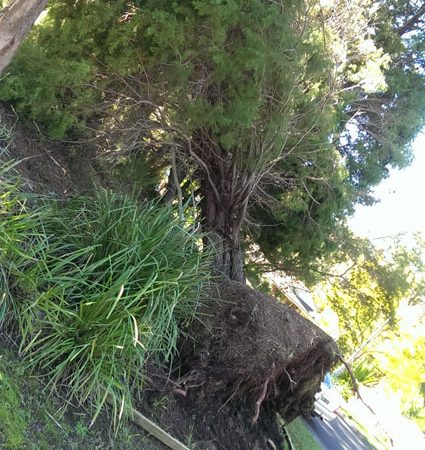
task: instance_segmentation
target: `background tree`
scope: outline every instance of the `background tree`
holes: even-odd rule
[[[368,240],[356,239],[356,246],[351,245],[346,262],[334,268],[334,276],[319,284],[316,288],[318,303],[323,306],[329,306],[337,313],[339,320],[340,335],[337,342],[341,350],[349,362],[361,357],[368,352],[373,344],[389,330],[396,330],[398,325],[397,311],[402,301],[412,305],[423,304],[425,290],[424,241],[417,235],[416,244],[413,248],[406,247],[395,241],[391,251],[378,250]]]
[[[424,334],[419,332],[419,328],[424,326],[424,322],[418,323],[415,328],[408,330],[401,330],[393,335],[388,336],[386,340],[376,347],[377,360],[376,364],[381,368],[385,375],[384,381],[398,397],[400,401],[400,407],[403,415],[415,421],[422,430],[425,431],[425,406],[423,393],[425,364],[425,338]]]

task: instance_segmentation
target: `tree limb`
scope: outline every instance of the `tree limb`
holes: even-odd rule
[[[6,7],[0,11],[0,75],[10,63],[21,44],[33,25],[35,21],[46,6],[48,0],[14,0]]]
[[[413,30],[415,24],[421,19],[424,14],[425,16],[425,2],[416,12],[413,16],[406,21],[403,25],[396,30],[399,36],[402,36],[408,32]]]
[[[376,414],[372,408],[364,401],[359,391],[358,383],[349,363],[345,361],[341,354],[337,354],[338,358],[345,367],[350,376],[352,383],[353,388],[357,396],[361,401],[372,413],[372,414],[376,415]]]

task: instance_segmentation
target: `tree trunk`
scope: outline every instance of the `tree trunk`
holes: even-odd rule
[[[47,4],[47,0],[12,0],[11,3],[0,11],[0,75],[12,60],[16,52],[36,20]]]
[[[207,180],[203,180],[201,189],[203,197],[201,202],[202,212],[204,220],[204,227],[208,234],[206,241],[212,248],[214,253],[214,270],[221,275],[225,276],[231,280],[245,283],[245,278],[243,268],[243,257],[240,238],[240,224],[232,206],[228,203],[225,193],[221,193],[221,198],[217,198]]]
[[[245,218],[249,196],[249,177],[243,170],[239,169],[231,154],[222,150],[217,146],[212,150],[211,141],[201,151],[202,164],[200,164],[199,174],[202,199],[201,204],[204,228],[208,235],[206,241],[213,249],[215,255],[214,260],[214,268],[216,272],[234,281],[245,283],[245,279],[243,267],[243,255],[241,247],[241,225]]]

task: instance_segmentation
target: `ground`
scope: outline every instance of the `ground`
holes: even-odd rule
[[[53,141],[41,134],[33,124],[20,122],[18,116],[7,105],[0,103],[0,159],[20,162],[16,167],[18,171],[27,181],[27,189],[37,192],[43,191],[63,197],[73,192],[91,189],[93,185],[98,184],[101,175],[100,171],[95,169],[94,157],[95,149],[88,145],[83,146],[76,143],[70,143]]]
[[[222,283],[215,291],[210,290],[205,297],[205,309],[201,309],[201,319],[194,322],[188,333],[191,337],[181,341],[179,357],[172,372],[154,367],[148,377],[154,381],[143,393],[135,392],[135,397],[142,397],[137,408],[189,447],[207,450],[262,450],[272,447],[269,441],[280,447],[283,439],[276,415],[277,411],[287,423],[300,414],[308,414],[312,408],[314,396],[324,375],[336,360],[337,348],[331,338],[309,321],[275,299],[261,294],[238,283]],[[53,449],[102,448],[158,450],[162,447],[155,441],[149,440],[140,430],[130,426],[121,428],[116,436],[111,432],[107,413],[101,416],[93,428],[89,428],[90,418],[83,410],[70,407],[63,415],[64,400],[52,396],[48,401],[39,381],[25,372],[16,355],[3,349],[0,353],[1,397],[7,399],[0,407],[0,449]],[[26,180],[26,186],[30,191],[45,192],[63,198],[73,193],[89,190],[103,181],[89,145],[80,147],[46,140],[31,124],[20,124],[12,111],[0,104],[0,159],[19,160],[18,171]],[[163,380],[154,379],[158,373]]]
[[[301,418],[297,418],[285,427],[290,436],[292,444],[295,450],[321,450],[320,446],[309,431]]]
[[[79,449],[96,450],[118,449],[123,450],[141,449],[146,450],[162,450],[166,449],[153,438],[147,436],[139,427],[128,425],[121,427],[116,434],[110,427],[110,422],[105,412],[94,425],[90,428],[90,416],[81,408],[69,407],[64,415],[63,407],[64,400],[55,396],[48,396],[47,392],[43,392],[43,385],[33,376],[28,375],[16,352],[11,350],[12,344],[3,337],[0,342],[0,450],[75,450]]]

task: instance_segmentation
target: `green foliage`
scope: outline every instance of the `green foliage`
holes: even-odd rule
[[[294,447],[297,450],[318,450],[321,448],[315,439],[312,434],[304,423],[301,418],[297,418],[291,422],[284,427],[289,434]]]
[[[157,181],[157,167],[163,167],[171,143],[176,145],[189,175],[200,181],[215,169],[214,157],[244,174],[229,181],[235,185],[252,176],[258,189],[247,189],[253,197],[248,212],[256,226],[245,229],[249,248],[258,248],[271,264],[311,281],[345,234],[345,217],[352,212],[354,202],[372,203],[370,188],[388,175],[389,167],[403,167],[411,161],[410,143],[424,123],[425,101],[423,52],[425,35],[419,25],[404,31],[403,24],[409,24],[419,7],[417,2],[390,0],[379,1],[379,8],[370,0],[343,1],[327,6],[317,1],[265,2],[260,0],[204,1],[193,0],[163,1],[77,1],[53,0],[45,19],[35,29],[16,57],[7,75],[0,83],[0,98],[12,102],[20,113],[37,121],[48,134],[55,137],[90,135],[102,136],[100,147],[113,154],[126,153],[121,168],[133,167],[127,185],[150,171],[152,183]],[[151,171],[139,162],[143,160],[151,165]],[[212,176],[218,187],[223,184]],[[130,164],[133,155],[138,164]]]
[[[7,152],[9,146],[12,140],[13,136],[12,129],[4,124],[0,122],[0,155],[2,155]]]
[[[425,337],[423,331],[424,322],[415,320],[415,324],[402,322],[399,330],[385,339],[376,346],[376,359],[380,368],[385,374],[385,382],[397,395],[400,400],[400,408],[405,415],[414,419],[423,431],[425,428],[425,405],[423,395],[423,388],[425,368]]]
[[[283,192],[278,186],[267,192],[280,200],[271,208],[255,207],[251,208],[250,213],[258,226],[253,233],[253,241],[259,244],[259,249],[268,262],[268,266],[302,279],[309,284],[313,284],[321,279],[326,266],[329,261],[329,254],[335,254],[349,233],[345,226],[345,217],[350,209],[349,206],[350,188],[344,180],[344,176],[330,167],[336,164],[330,159],[321,166],[316,163],[311,163],[314,168],[307,168],[302,178],[297,178],[295,161],[292,165],[288,163],[281,173],[287,173],[293,183],[293,187]],[[261,272],[264,264],[260,263],[257,268],[253,263],[252,268]],[[332,175],[323,183],[325,173],[334,171]]]
[[[3,340],[0,349],[0,392],[2,400],[0,404],[0,448],[6,450],[16,450],[29,449],[33,450],[64,449],[76,450],[81,448],[96,449],[112,447],[123,450],[158,450],[159,444],[145,435],[140,429],[129,424],[122,427],[116,436],[112,436],[110,428],[110,420],[104,412],[92,427],[86,427],[90,420],[86,410],[70,407],[66,414],[62,414],[63,408],[63,398],[48,396],[39,380],[26,372],[23,362],[9,349],[9,343]]]
[[[353,369],[353,373],[357,381],[361,384],[368,387],[376,385],[379,381],[383,374],[379,372],[376,367],[371,366],[371,365],[364,362],[359,362],[361,363],[356,364]],[[339,378],[345,381],[349,381],[349,374],[345,371]]]
[[[378,369],[375,362],[362,360],[356,363],[352,370],[354,376],[358,384],[368,387],[372,387],[378,384],[385,374]],[[346,400],[353,395],[354,391],[351,376],[345,369],[336,379],[337,384],[339,385],[343,396]]]
[[[337,313],[339,321],[339,337],[337,342],[346,359],[353,362],[353,371],[359,383],[372,386],[378,382],[387,386],[400,400],[400,406],[405,415],[417,413],[416,421],[422,428],[424,423],[422,418],[424,405],[422,393],[424,366],[424,354],[423,318],[424,280],[424,242],[420,236],[416,236],[416,245],[408,248],[395,241],[393,248],[384,253],[373,247],[369,241],[357,239],[346,242],[347,246],[341,250],[350,257],[345,263],[333,269],[335,276],[318,286],[317,304],[324,308],[330,308]],[[348,397],[352,394],[351,380],[347,372],[343,372],[340,379],[344,395]]]
[[[161,159],[145,153],[141,153],[128,156],[121,156],[112,169],[111,173],[114,184],[118,187],[121,192],[127,192],[133,194],[142,194],[146,197],[153,200],[158,195],[158,188],[165,169],[165,162]]]
[[[300,56],[300,61],[289,52],[282,53],[294,40],[290,23],[302,10],[302,1],[287,6],[283,16],[277,8],[256,0],[224,2],[146,2],[141,8],[138,2],[107,2],[92,2],[80,1],[74,4],[59,0],[52,3],[47,19],[32,34],[31,40],[24,46],[14,62],[9,74],[1,85],[0,96],[6,100],[13,101],[22,112],[39,121],[57,136],[62,136],[81,119],[85,119],[94,99],[99,100],[99,91],[117,86],[117,76],[139,74],[141,61],[149,73],[152,69],[155,78],[148,90],[156,96],[165,94],[155,92],[155,83],[168,83],[164,105],[171,107],[169,114],[181,124],[189,123],[190,130],[201,126],[210,127],[225,147],[249,142],[251,124],[259,120],[267,127],[266,117],[262,117],[268,107],[264,96],[258,96],[258,87],[272,88],[276,82],[281,84],[279,91],[286,92],[295,81],[307,53],[315,50],[316,42],[299,42],[294,49]],[[196,95],[192,87],[201,74],[205,75],[204,95]],[[276,126],[281,119],[269,116],[269,122]],[[159,66],[167,67],[166,71],[156,71]],[[177,106],[179,117],[174,115]],[[49,114],[42,118],[42,112]]]
[[[408,36],[400,35],[399,27],[419,6],[412,3],[404,12],[395,8],[392,1],[383,1],[375,12],[371,2],[361,0],[348,8],[344,2],[323,7],[323,15],[330,14],[329,21],[324,20],[324,27],[328,26],[327,47],[330,51],[335,45],[335,60],[340,63],[338,76],[343,88],[339,95],[339,105],[318,115],[312,104],[308,105],[314,126],[309,128],[309,133],[293,152],[288,152],[281,164],[281,178],[266,184],[266,193],[276,201],[266,209],[258,202],[253,203],[251,214],[259,226],[254,231],[254,239],[271,267],[275,267],[299,277],[310,283],[316,281],[327,268],[327,259],[339,249],[341,241],[346,240],[345,217],[351,213],[354,202],[373,203],[369,189],[388,175],[389,167],[403,167],[411,161],[410,143],[424,124],[425,105],[423,60],[420,56],[424,41],[423,28]],[[334,17],[344,22],[343,30],[335,28]],[[360,39],[358,32],[367,20],[368,24]],[[374,89],[364,84],[376,84]]]
[[[26,355],[28,367],[40,369],[45,375],[52,389],[66,383],[70,396],[81,402],[91,400],[96,407],[96,417],[105,400],[107,392],[112,395],[116,419],[124,401],[127,406],[131,405],[130,390],[134,387],[143,385],[145,360],[152,358],[161,363],[169,362],[174,354],[179,333],[192,318],[196,310],[201,283],[207,279],[208,255],[200,254],[197,247],[198,235],[184,230],[178,225],[171,209],[151,203],[139,206],[130,198],[102,192],[93,198],[77,197],[60,204],[49,199],[33,198],[31,209],[22,204],[28,197],[16,191],[9,192],[6,186],[2,190],[2,198],[11,199],[4,203],[8,209],[3,215],[0,241],[3,295],[2,302],[3,321],[16,326],[21,340],[21,351]]]
[[[90,100],[90,92],[85,91],[83,99],[80,84],[87,80],[90,69],[89,63],[85,61],[78,62],[57,56],[56,64],[52,64],[52,57],[41,48],[30,41],[24,43],[12,65],[11,70],[16,65],[25,64],[26,69],[17,74],[9,73],[0,84],[0,96],[2,100],[9,101],[16,103],[18,112],[40,123],[46,131],[54,138],[62,138],[73,127],[81,126],[81,120],[87,117]],[[44,69],[49,66],[49,71]],[[68,103],[71,106],[65,107]]]
[[[10,308],[14,301],[9,288],[9,274],[7,268],[7,258],[13,254],[23,256],[21,244],[22,244],[24,234],[34,226],[36,220],[27,213],[26,198],[20,194],[20,179],[12,174],[15,163],[0,163],[0,178],[2,182],[0,190],[0,215],[1,219],[0,224],[0,324],[5,318]],[[17,216],[21,219],[18,221],[14,220]]]
[[[23,413],[21,406],[21,400],[19,391],[14,380],[5,372],[4,364],[2,360],[2,355],[0,355],[0,396],[2,400],[0,408],[0,446],[11,449],[20,448],[25,439],[25,433],[27,425],[27,419]]]
[[[387,54],[389,62],[384,71],[386,88],[380,92],[362,94],[358,92],[355,100],[348,101],[344,111],[351,124],[351,130],[346,129],[342,134],[341,153],[346,159],[351,182],[357,187],[360,201],[367,203],[372,201],[365,191],[371,185],[377,184],[382,178],[387,176],[389,167],[403,167],[411,161],[411,142],[424,125],[425,109],[424,73],[423,46],[425,42],[424,28],[420,26],[421,17],[409,27],[405,27],[420,9],[420,2],[412,1],[386,0],[380,3],[373,16],[374,30],[373,42],[376,48],[380,48]]]
[[[84,438],[87,434],[88,430],[88,426],[81,420],[79,420],[76,424],[75,429],[76,427],[76,432],[79,436]]]
[[[111,27],[125,1],[110,2],[107,8],[103,2],[90,2],[90,7],[83,0],[72,5],[67,2],[51,2],[48,14],[40,25],[34,27],[29,39],[25,41],[13,61],[9,72],[0,84],[0,98],[15,104],[18,112],[38,122],[49,135],[55,138],[61,138],[73,132],[81,135],[84,131],[83,126],[88,118],[96,114],[95,108],[101,100],[100,92],[96,86],[97,77],[102,77],[96,70],[96,60],[100,55],[102,47],[106,52],[104,39],[106,30]]]
[[[318,302],[328,305],[337,313],[339,320],[340,335],[338,339],[338,345],[344,354],[349,355],[365,343],[375,329],[385,323],[391,328],[397,326],[396,312],[402,300],[406,300],[413,304],[418,302],[423,296],[425,291],[423,276],[423,243],[418,239],[416,248],[410,249],[406,248],[396,242],[392,251],[387,254],[375,248],[368,240],[354,239],[345,242],[346,246],[339,250],[347,256],[346,261],[333,269],[335,276],[317,286],[317,292],[321,292]]]

